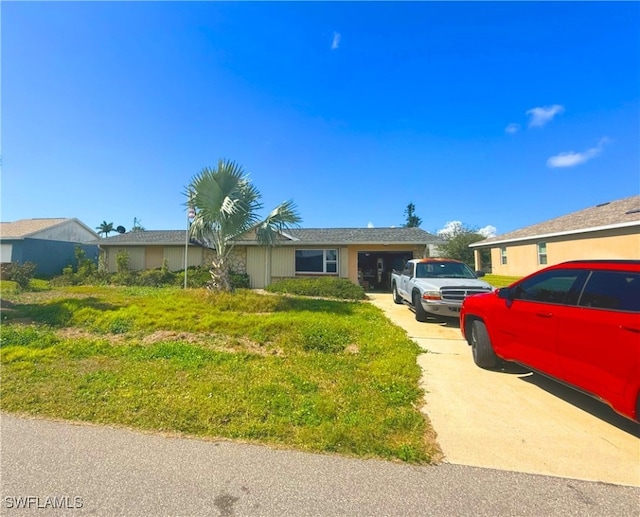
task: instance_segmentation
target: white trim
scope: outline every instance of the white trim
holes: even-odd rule
[[[575,235],[585,233],[636,226],[640,226],[640,221],[633,221],[628,223],[619,223],[615,224],[581,229],[565,231],[534,235],[509,239],[498,240],[489,242],[482,244],[481,242],[475,243],[469,245],[470,248],[493,247],[502,244],[515,242],[536,240],[545,239],[551,237],[570,235]]]

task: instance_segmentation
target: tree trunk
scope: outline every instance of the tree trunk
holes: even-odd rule
[[[229,269],[225,259],[216,257],[212,261],[212,267],[210,270],[211,277],[212,279],[208,285],[209,289],[217,291],[230,292],[232,289]]]

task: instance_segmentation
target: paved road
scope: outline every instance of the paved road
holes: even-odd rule
[[[213,442],[140,433],[116,428],[25,418],[2,414],[0,418],[1,458],[0,515],[83,516],[278,516],[490,516],[638,516],[640,497],[640,488],[446,464],[433,467],[420,467],[375,460],[360,460],[328,455],[310,454],[228,442]],[[51,503],[54,496],[67,503],[67,510],[37,509]],[[32,508],[16,509],[20,499]]]
[[[487,371],[474,366],[469,346],[463,341],[456,319],[419,323],[407,306],[394,304],[390,294],[372,294],[372,302],[383,310],[392,321],[402,327],[427,352],[419,357],[419,363],[424,371],[423,386],[426,391],[424,411],[429,417],[438,435],[438,441],[447,460],[452,463],[629,485],[640,486],[640,426],[614,413],[608,406],[548,379],[515,366],[502,371]]]

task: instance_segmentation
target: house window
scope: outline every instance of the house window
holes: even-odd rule
[[[506,247],[501,247],[500,250],[501,263],[502,265],[506,265],[507,263],[507,251]]]
[[[325,250],[296,250],[295,255],[295,267],[296,273],[337,273],[338,257],[338,251],[335,249],[327,249]]]
[[[538,252],[538,263],[541,265],[546,265],[547,263],[547,251],[546,244],[545,242],[541,242],[537,244]]]

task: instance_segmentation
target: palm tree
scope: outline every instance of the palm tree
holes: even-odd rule
[[[260,200],[262,196],[249,180],[242,167],[232,161],[220,160],[216,169],[205,168],[192,179],[185,193],[188,198],[187,207],[195,210],[195,216],[189,230],[190,236],[204,242],[217,251],[210,270],[212,278],[211,286],[216,290],[231,291],[228,259],[235,245],[235,239],[250,231],[254,231],[259,244],[270,246],[276,245],[278,232],[297,226],[301,220],[293,201],[285,201],[272,210],[265,219],[261,220],[257,212],[264,207]]]
[[[107,237],[109,233],[116,231],[113,227],[113,223],[108,223],[104,221],[99,225],[101,226],[96,227],[96,230],[98,230],[98,234]]]

